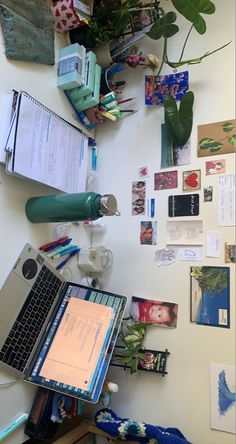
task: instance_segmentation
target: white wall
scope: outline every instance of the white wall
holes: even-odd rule
[[[147,337],[145,344],[148,348],[163,350],[167,347],[171,354],[168,361],[168,374],[166,378],[156,375],[141,373],[132,376],[120,369],[110,368],[110,378],[120,384],[119,394],[113,396],[112,407],[119,415],[163,426],[174,426],[180,428],[189,440],[195,444],[233,444],[234,435],[210,429],[210,416],[209,367],[211,362],[234,365],[235,284],[234,280],[235,266],[231,264],[231,329],[224,329],[190,324],[189,318],[190,306],[190,266],[195,264],[188,262],[177,262],[171,266],[158,268],[154,260],[155,249],[165,247],[168,196],[174,190],[154,191],[153,173],[160,171],[161,138],[160,129],[163,122],[163,110],[155,108],[149,110],[144,104],[144,74],[151,73],[140,68],[135,70],[127,69],[123,77],[128,81],[124,97],[136,97],[137,113],[126,117],[118,123],[107,122],[97,130],[97,140],[99,152],[98,162],[99,192],[115,193],[122,216],[104,219],[107,229],[104,239],[95,238],[95,243],[102,242],[113,250],[114,256],[113,270],[106,283],[106,289],[129,297],[136,295],[144,298],[165,299],[179,303],[178,325],[176,329],[153,328]],[[204,231],[219,231],[217,224],[217,190],[218,176],[205,176],[205,161],[211,158],[197,158],[197,125],[234,118],[234,43],[203,61],[202,64],[189,67],[191,89],[195,93],[194,120],[192,136],[192,165],[178,167],[179,181],[180,186],[178,192],[182,191],[182,171],[201,168],[202,172],[202,187],[200,193],[200,219],[204,219]],[[203,37],[193,31],[187,47],[185,57],[198,56],[234,39],[234,0],[215,0],[217,11],[213,16],[206,16],[208,31]],[[150,165],[151,175],[147,182],[147,197],[156,197],[158,232],[157,247],[139,245],[139,232],[142,216],[131,216],[131,182],[138,179],[138,168],[142,165]],[[235,243],[233,228],[222,228],[222,256],[218,259],[203,258],[201,265],[224,265],[223,245],[225,241]],[[182,41],[190,26],[184,20],[185,29],[181,39],[173,37],[169,53],[169,59],[177,59],[180,52],[178,42]],[[144,53],[154,52],[160,55],[160,43],[146,38],[141,45]],[[203,203],[203,188],[207,185],[213,185],[213,202]],[[234,166],[234,155],[229,154],[212,158],[226,158],[226,171],[232,173]],[[167,66],[162,73],[172,73]]]

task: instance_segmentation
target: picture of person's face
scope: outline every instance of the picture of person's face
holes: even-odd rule
[[[169,307],[164,305],[152,305],[149,311],[150,320],[156,323],[160,324],[164,324],[170,321],[170,318]]]

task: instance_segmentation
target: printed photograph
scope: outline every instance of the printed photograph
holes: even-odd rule
[[[211,412],[211,428],[223,431],[230,433],[236,433],[236,423],[235,406],[236,402],[235,381],[235,367],[227,364],[211,363],[210,366],[210,390]]]
[[[211,202],[213,199],[213,186],[208,186],[204,187],[203,192],[204,190],[204,202]]]
[[[155,220],[154,222],[150,221],[141,221],[140,228],[140,244],[143,245],[156,245],[157,243],[157,223]]]
[[[184,71],[179,73],[166,75],[161,75],[157,76],[153,75],[145,75],[145,105],[150,106],[154,106],[159,105],[164,103],[164,96],[169,95],[173,96],[176,100],[180,100],[189,89],[189,82],[188,71]]]
[[[197,190],[201,188],[201,170],[193,170],[189,171],[184,171],[183,174],[183,191],[188,191]]]
[[[137,367],[138,369],[139,370],[156,373],[162,373],[164,374],[168,372],[165,372],[167,362],[168,352],[164,352],[152,350],[145,349],[144,352],[144,357],[143,359],[139,358]]]
[[[160,190],[176,188],[178,187],[178,173],[176,169],[175,171],[171,171],[159,173],[155,173],[154,176],[154,189],[156,190]]]
[[[191,278],[190,315],[190,321],[197,324],[225,328],[230,328],[230,304],[229,283],[230,271],[229,267],[201,266],[203,267],[191,267],[190,278]]]
[[[197,153],[198,157],[209,156],[221,154],[234,153],[236,150],[236,131],[235,133],[236,120],[232,119],[232,120],[213,123],[198,126],[198,146]]]
[[[206,169],[206,175],[210,175],[217,174],[225,173],[225,159],[221,159],[220,161],[207,161],[205,165]]]
[[[152,323],[158,326],[165,327],[176,328],[177,324],[178,304],[171,302],[156,300],[151,300],[145,299],[138,297],[133,296],[130,307],[130,314],[133,319],[140,322],[148,323]]]
[[[190,138],[187,142],[182,148],[174,144],[172,140],[166,124],[162,124],[161,127],[161,168],[168,168],[183,165],[187,165],[191,163],[191,145]]]
[[[146,213],[146,181],[134,181],[136,182],[132,182],[132,215],[145,215]]]
[[[226,241],[225,246],[225,262],[228,263],[236,263],[236,245],[234,244],[228,244]]]

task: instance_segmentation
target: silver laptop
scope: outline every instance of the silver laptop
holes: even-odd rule
[[[109,363],[116,339],[126,303],[126,297],[113,294],[99,289],[95,289],[78,284],[67,282],[50,264],[41,254],[29,244],[26,244],[16,261],[0,292],[0,368],[17,377],[21,377],[30,382],[94,402],[98,399]],[[59,328],[68,302],[71,297],[78,298],[113,307],[114,317],[104,345],[104,352],[95,370],[92,389],[88,392],[81,390],[73,384],[64,384],[49,378],[40,377],[40,370],[52,343],[56,332]]]

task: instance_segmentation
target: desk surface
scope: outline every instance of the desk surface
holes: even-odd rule
[[[55,193],[54,189],[25,180],[20,179],[6,174],[4,166],[0,164],[0,200],[1,214],[0,218],[1,224],[1,248],[4,253],[0,262],[0,287],[12,266],[17,255],[26,241],[37,247],[44,242],[52,240],[55,224],[32,224],[26,219],[24,209],[26,200],[33,195]],[[56,88],[56,66],[47,66],[24,62],[12,61],[7,60],[4,54],[3,38],[0,34],[0,63],[1,67],[0,74],[0,99],[13,88],[17,90],[24,90],[66,119],[78,126],[78,122],[74,119],[72,110],[63,93]],[[21,380],[9,386],[0,385],[0,403],[1,407],[0,424],[0,429],[4,427],[23,412],[29,412],[34,397],[35,387]],[[3,441],[7,444],[20,444],[28,438],[23,433],[24,427],[22,426]],[[69,264],[73,275],[65,277],[79,283],[80,277],[75,259]],[[84,232],[80,227],[71,226],[70,233],[74,239],[80,240]],[[57,35],[55,44],[56,56],[59,48],[67,45],[64,35]],[[0,371],[0,384],[12,379]],[[86,246],[86,234],[84,241]]]

